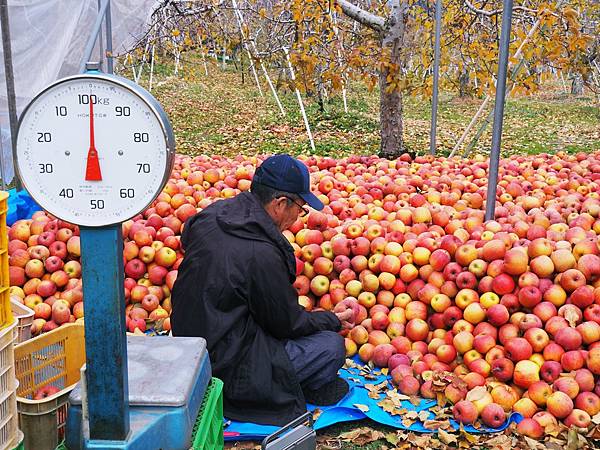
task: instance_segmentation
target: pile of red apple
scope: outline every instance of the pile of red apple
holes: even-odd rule
[[[39,211],[29,220],[18,220],[8,230],[9,273],[11,288],[11,297],[34,311],[34,320],[31,330],[33,335],[52,330],[65,323],[73,322],[83,317],[83,297],[81,276],[79,231],[78,227],[66,222],[49,217],[45,212]]]
[[[34,311],[34,319],[31,330],[33,336],[52,330],[66,323],[74,322],[84,317],[82,280],[81,275],[79,231],[78,227],[54,218],[41,211],[34,213],[32,219],[17,221],[8,231],[9,270],[11,289],[11,298],[20,302]],[[180,233],[182,223],[174,216],[165,220],[155,215],[143,221],[129,221],[122,226],[125,237],[131,235],[131,240],[127,239],[124,246],[125,292],[127,303],[127,329],[132,332],[137,328],[145,332],[148,321],[162,330],[169,330],[170,292],[177,272],[171,268],[183,255],[173,249],[179,248],[179,237],[175,237],[175,232]],[[174,223],[174,230],[162,225]],[[160,224],[155,231],[152,225]]]
[[[183,258],[183,253],[180,247],[180,237],[183,221],[217,199],[231,197],[243,190],[248,190],[258,158],[230,160],[218,157],[199,157],[192,160],[188,157],[177,156],[172,178],[153,204],[143,214],[123,223],[125,284],[126,310],[126,325],[129,332],[145,331],[149,326],[158,331],[170,331],[170,316],[171,307],[170,292],[177,275],[177,269]],[[52,330],[63,324],[81,319],[84,315],[80,257],[79,228],[40,211],[33,214],[31,219],[17,221],[8,230],[9,272],[12,298],[34,310],[33,336]]]
[[[479,157],[471,160],[403,156],[396,160],[354,156],[339,160],[313,156],[304,159],[312,174],[314,191],[326,205],[322,212],[313,211],[284,232],[296,252],[298,301],[307,309],[352,310],[355,326],[345,333],[347,355],[388,369],[400,393],[436,399],[441,389],[432,382],[432,373],[449,372],[442,394],[453,406],[454,418],[463,423],[482,423],[497,428],[512,410],[525,416],[517,430],[537,439],[560,424],[586,428],[600,411],[600,218],[600,153],[571,155],[559,153],[501,160],[495,221],[484,221],[488,162]],[[235,158],[177,156],[173,173],[163,192],[145,213],[123,224],[128,330],[144,330],[149,323],[169,330],[170,294],[183,254],[178,236],[186,219],[214,201],[248,190],[259,158],[239,156]],[[9,231],[13,293],[36,311],[35,333],[49,329],[81,315],[81,288],[77,228],[39,212],[29,221],[19,221]],[[67,319],[61,316],[56,305],[68,306],[72,311]]]

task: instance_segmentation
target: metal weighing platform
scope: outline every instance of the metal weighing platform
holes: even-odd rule
[[[127,340],[130,431],[127,439],[111,447],[132,450],[177,449],[188,450],[191,445],[192,429],[195,423],[207,387],[211,378],[211,368],[204,338],[194,337],[161,337],[127,336]],[[85,448],[86,431],[87,427],[82,421],[82,385],[80,381],[70,395],[65,444],[69,450],[81,450]]]

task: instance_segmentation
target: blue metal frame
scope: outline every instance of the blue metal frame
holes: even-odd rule
[[[495,210],[499,165],[505,101],[510,39],[511,33],[513,6],[513,0],[503,0],[502,28],[501,29],[499,59],[498,66],[494,114],[494,119],[488,176],[488,184],[487,188],[485,220],[493,220],[495,216]]]
[[[92,53],[97,41],[98,37],[101,33],[101,27],[103,22],[105,21],[106,29],[106,52],[104,55],[100,54],[100,60],[107,58],[107,73],[111,74],[113,73],[112,40],[112,26],[110,4],[110,0],[100,0],[98,7],[98,15],[90,33],[79,68],[79,72],[82,73],[86,71],[86,65],[90,60]]]
[[[437,134],[438,97],[439,93],[439,81],[441,34],[442,8],[442,0],[436,0],[435,13],[435,33],[434,56],[433,92],[432,93],[432,109],[430,135],[430,154],[435,156],[437,145],[436,133]]]
[[[97,228],[84,227],[80,228],[82,270],[84,298],[86,362],[86,377],[89,417],[90,444],[97,440],[125,440],[129,433],[130,425],[127,365],[127,352],[125,318],[124,277],[122,249],[123,245],[121,224]]]

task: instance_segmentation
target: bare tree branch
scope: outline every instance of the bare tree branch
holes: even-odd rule
[[[357,6],[346,0],[337,0],[337,2],[340,6],[344,14],[365,26],[379,32],[385,31],[386,23],[384,18],[371,13]]]
[[[489,17],[500,14],[502,13],[502,9],[492,10],[479,9],[468,0],[463,0],[468,9],[476,13]],[[536,14],[537,10],[532,9],[521,6],[515,6],[512,11],[521,11]]]

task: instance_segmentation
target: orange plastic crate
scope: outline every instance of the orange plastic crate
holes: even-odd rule
[[[20,429],[25,433],[25,448],[40,450],[53,450],[63,440],[68,404],[68,396],[80,378],[80,369],[85,362],[84,324],[75,323],[65,325],[15,346],[15,370],[19,385],[17,391],[17,405]],[[49,385],[59,388],[59,392],[40,400],[34,400],[33,396],[38,389]]]
[[[4,191],[0,191],[0,330],[12,324],[14,320],[11,310],[9,289],[10,289],[9,271],[8,254],[8,236],[6,219],[8,208],[8,200],[9,194]]]

